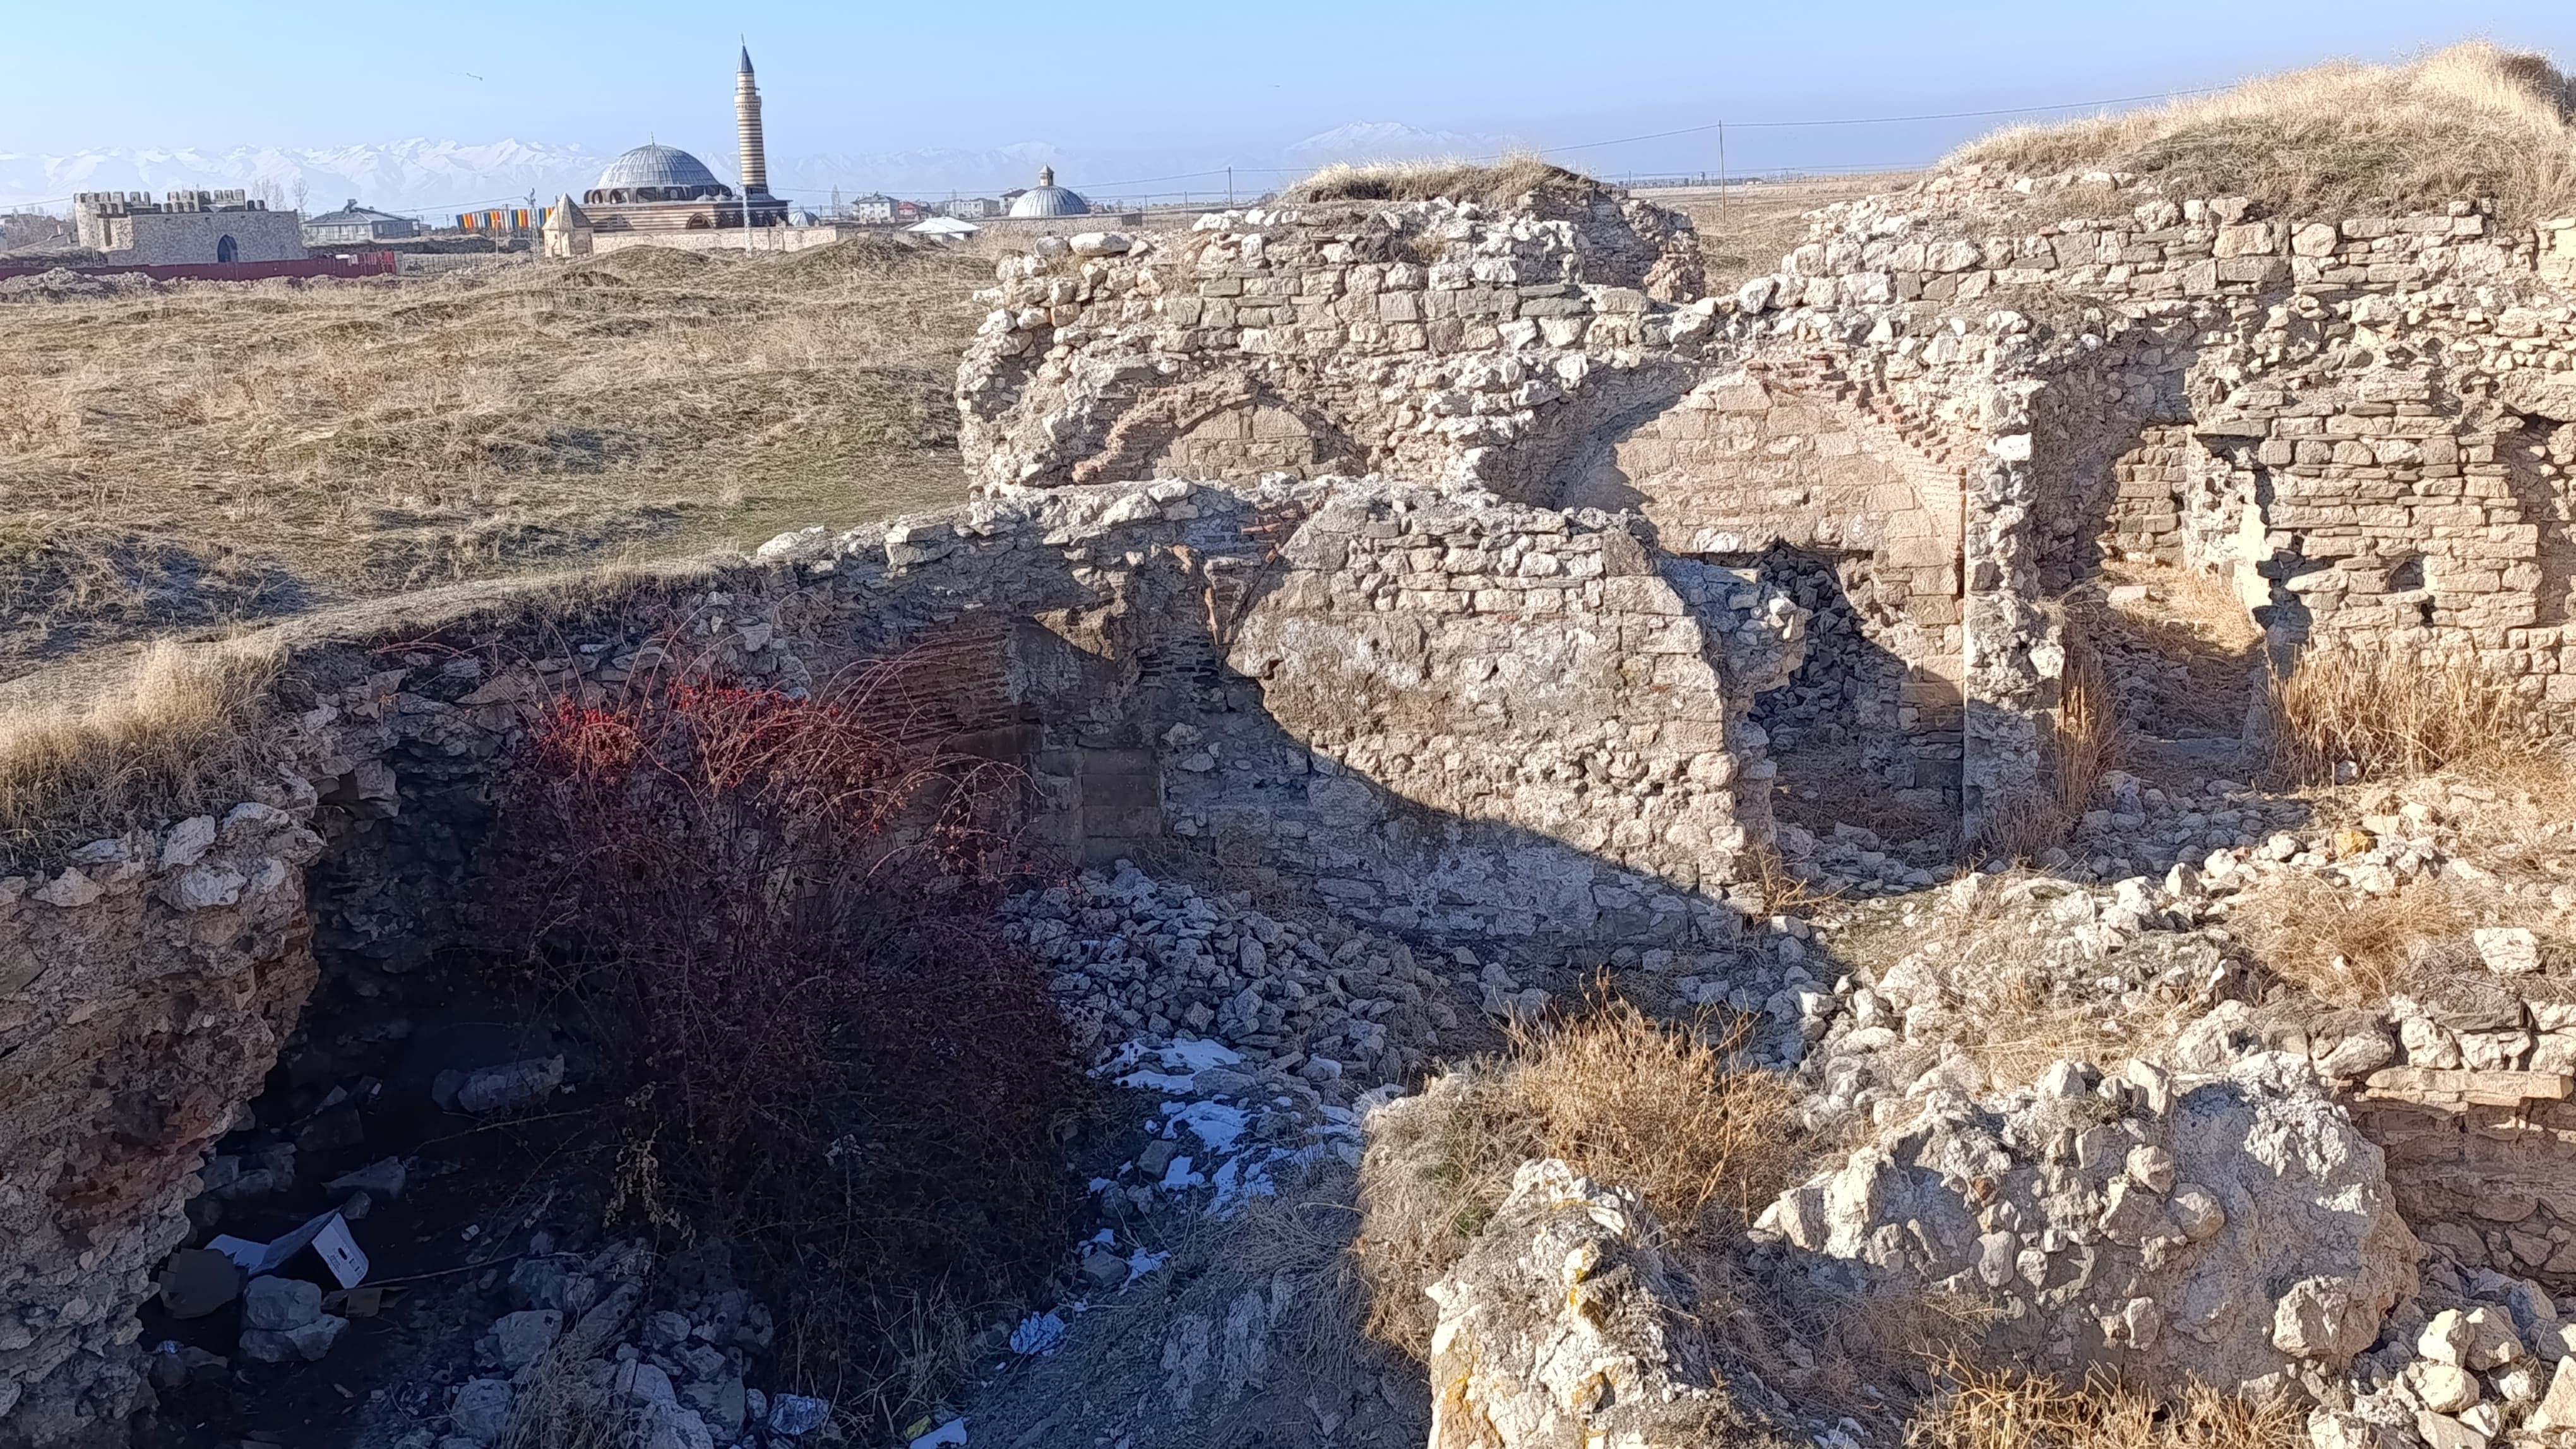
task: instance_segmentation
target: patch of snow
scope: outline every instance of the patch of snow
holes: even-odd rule
[[[1231,1150],[1248,1129],[1249,1123],[1244,1109],[1219,1102],[1167,1103],[1162,1108],[1175,1122],[1186,1126],[1212,1150],[1220,1153]]]

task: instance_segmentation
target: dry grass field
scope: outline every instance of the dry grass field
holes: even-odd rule
[[[1735,184],[1724,187],[1656,189],[1637,194],[1690,215],[1698,234],[1710,291],[1726,292],[1749,277],[1775,272],[1783,256],[1805,240],[1808,211],[1868,195],[1902,190],[1920,178],[1916,172],[1886,172]]]
[[[960,496],[952,384],[955,359],[983,313],[970,294],[990,280],[990,256],[864,240],[797,255],[747,258],[640,248],[570,265],[521,264],[444,278],[376,282],[178,284],[95,297],[0,302],[0,680],[99,643],[264,617],[436,583],[761,540],[790,525],[858,522]]]
[[[1945,160],[1944,166],[1981,163],[2021,176],[2090,171],[2130,171],[2158,182],[2172,198],[2248,194],[2282,214],[2333,216],[2422,209],[2465,198],[2491,198],[2507,223],[2562,214],[2576,203],[2576,104],[2566,77],[2545,56],[2468,42],[2395,66],[2344,61],[2258,78],[2221,92],[2085,120],[2008,128],[1976,141]]]

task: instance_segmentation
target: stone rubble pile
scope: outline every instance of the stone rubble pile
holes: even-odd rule
[[[2546,1290],[2531,1280],[2482,1269],[2461,1272],[2436,1253],[2425,1266],[2423,1292],[2392,1314],[2379,1345],[2356,1362],[2346,1395],[2314,1409],[2306,1422],[2314,1449],[2482,1449],[2507,1437],[2555,1435],[2576,1431],[2576,1330]]]
[[[506,1279],[511,1310],[497,1318],[475,1347],[475,1372],[443,1393],[444,1428],[419,1427],[385,1441],[389,1449],[485,1449],[504,1442],[627,1443],[638,1449],[781,1449],[831,1436],[831,1405],[821,1398],[749,1387],[745,1377],[754,1358],[771,1348],[774,1330],[768,1309],[740,1288],[714,1283],[680,1292],[667,1308],[649,1308],[644,1285],[649,1256],[639,1244],[614,1244],[590,1255],[543,1252],[517,1260]]]
[[[1813,1274],[1844,1291],[1953,1294],[1991,1311],[1980,1335],[1990,1354],[2048,1371],[2102,1367],[2149,1384],[2207,1383],[2325,1397],[2354,1356],[2373,1345],[2391,1308],[2414,1293],[2420,1247],[2397,1212],[2378,1149],[2360,1135],[2309,1062],[2284,1054],[2258,1054],[2215,1074],[2178,1074],[2139,1061],[2109,1078],[2080,1063],[2062,1062],[2033,1087],[1982,1102],[1952,1088],[1926,1094],[1919,1111],[1765,1209],[1754,1235],[1780,1253],[1812,1256]]]
[[[1251,908],[1245,898],[1154,878],[1122,860],[1112,872],[1087,871],[1065,884],[1015,898],[1003,908],[1011,930],[1031,945],[1050,971],[1054,993],[1097,1077],[1163,1097],[1144,1151],[1093,1187],[1111,1218],[1141,1217],[1176,1199],[1221,1209],[1274,1190],[1274,1174],[1329,1154],[1355,1166],[1360,1152],[1355,1110],[1371,1093],[1415,1075],[1444,1040],[1460,1043],[1459,985],[1422,964],[1405,943],[1334,920],[1280,919]],[[1500,1013],[1535,1005],[1516,995],[1495,1005]]]

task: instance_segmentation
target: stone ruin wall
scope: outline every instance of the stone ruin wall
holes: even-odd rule
[[[477,939],[476,847],[495,809],[496,770],[556,700],[597,703],[657,671],[700,671],[804,690],[853,660],[906,657],[905,695],[966,747],[1025,769],[1030,837],[1043,856],[1070,865],[1136,855],[1312,900],[1417,939],[1558,950],[1621,941],[1681,951],[1729,941],[1758,901],[1736,886],[1742,853],[1769,840],[1765,762],[1728,739],[1753,692],[1796,665],[1799,614],[1746,573],[1711,568],[1667,583],[1621,520],[1365,479],[1235,490],[1178,483],[1021,492],[841,535],[787,535],[759,563],[672,580],[577,618],[536,622],[504,596],[482,611],[407,626],[399,646],[288,625],[298,721],[276,777],[235,809],[89,845],[38,875],[0,878],[0,1052],[12,1069],[0,1106],[0,1205],[22,1229],[0,1239],[0,1431],[45,1443],[116,1419],[140,1395],[135,1316],[160,1262],[185,1237],[206,1151],[260,1086],[323,969],[365,982],[418,970],[435,948]]]
[[[1601,203],[1581,217],[1545,217],[1445,204],[1224,215],[1181,237],[1093,237],[1058,252],[1004,261],[992,313],[960,372],[969,469],[989,485],[1049,486],[1092,478],[1149,476],[1178,462],[1251,476],[1364,467],[1551,507],[1636,508],[1661,559],[1742,568],[1774,545],[1814,551],[1833,563],[1868,618],[1873,643],[1904,661],[1902,684],[1884,712],[1907,739],[1900,781],[1962,795],[1967,644],[1963,539],[1976,478],[1996,463],[1976,427],[1900,409],[1885,388],[1809,348],[1755,358],[1730,320],[1733,301],[1693,297],[1681,219],[1636,203]],[[1989,769],[2029,774],[2025,742]],[[2010,420],[2009,405],[1976,416]]]
[[[2459,203],[2445,216],[2324,220],[2254,217],[2244,200],[2144,201],[2125,216],[2067,220],[2025,237],[1963,235],[1990,181],[1964,175],[1933,183],[1924,198],[1836,207],[1770,283],[1769,307],[1793,297],[1814,326],[1863,297],[1952,297],[2044,317],[2077,304],[2075,346],[2043,350],[2031,372],[2043,405],[2042,462],[2129,439],[2107,476],[2092,459],[2052,484],[2049,547],[2072,555],[2046,571],[2051,582],[2082,574],[2085,551],[2151,553],[2232,577],[2278,644],[2385,644],[2479,657],[2545,706],[2576,704],[2576,665],[2567,658],[2575,449],[2561,434],[2576,406],[2576,219],[2504,235],[2478,207]]]
[[[2114,557],[2154,558],[2228,577],[2277,646],[2381,643],[2480,658],[2543,706],[2576,705],[2567,616],[2576,581],[2576,442],[2561,426],[2576,415],[2576,220],[2505,236],[2473,205],[2442,216],[2314,221],[2258,217],[2242,199],[2174,201],[2103,185],[2103,215],[1991,236],[2025,191],[1966,173],[1909,194],[1829,208],[1778,271],[1720,297],[1693,295],[1680,219],[1630,201],[1553,218],[1444,203],[1227,212],[1173,236],[1109,237],[1002,263],[996,306],[959,374],[969,468],[989,484],[1049,486],[1177,468],[1235,477],[1368,469],[1543,504],[1636,508],[1660,557],[1741,566],[1773,546],[1817,553],[1835,566],[1875,646],[1902,663],[1897,780],[1941,787],[1970,821],[2039,779],[2066,656],[2045,602]]]
[[[1768,839],[1767,763],[1745,708],[1797,665],[1803,617],[1755,565],[1774,546],[1821,558],[1905,673],[1895,708],[1913,761],[1970,807],[2035,779],[2063,656],[2041,603],[2107,551],[2151,551],[2236,577],[2280,642],[2380,639],[2477,652],[2552,705],[2576,700],[2565,613],[2576,322],[2557,288],[2576,282],[2576,224],[2499,238],[2482,215],[2290,224],[2222,203],[2144,202],[2132,214],[1999,239],[1973,234],[1974,181],[1835,210],[1781,270],[1726,297],[1697,296],[1680,228],[1636,202],[1539,217],[1444,205],[1220,216],[1180,239],[1083,243],[1005,265],[996,310],[959,377],[975,504],[835,538],[815,529],[577,637],[460,621],[447,653],[383,667],[342,641],[303,636],[314,689],[287,772],[236,810],[93,846],[40,876],[0,879],[0,1047],[14,1073],[0,1112],[0,1209],[40,1226],[0,1243],[0,1417],[37,1438],[113,1414],[135,1394],[133,1308],[183,1224],[203,1153],[267,1070],[318,969],[399,972],[474,924],[465,886],[493,768],[545,700],[608,690],[676,660],[801,688],[847,660],[917,650],[929,699],[978,747],[1028,769],[1033,835],[1069,860],[1164,852],[1422,939],[1538,944],[1722,944],[1756,903],[1741,862]],[[2510,1026],[2441,1014],[2362,1110],[2427,1213],[2469,1211],[2507,1237],[2517,1204],[2557,1189],[2519,1154],[2564,1140],[2565,1073],[2498,1086],[2576,1028],[2520,1005]],[[1231,483],[1080,486],[1189,470]],[[2528,1037],[2507,1063],[2484,1035]]]

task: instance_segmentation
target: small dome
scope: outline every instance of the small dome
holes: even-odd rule
[[[603,171],[595,189],[658,188],[690,189],[722,185],[715,176],[699,159],[677,148],[658,144],[650,144],[623,152]]]
[[[1022,193],[1012,201],[1008,214],[1014,218],[1048,218],[1088,215],[1091,209],[1088,202],[1075,192],[1055,185],[1052,167],[1041,169],[1038,186]]]

